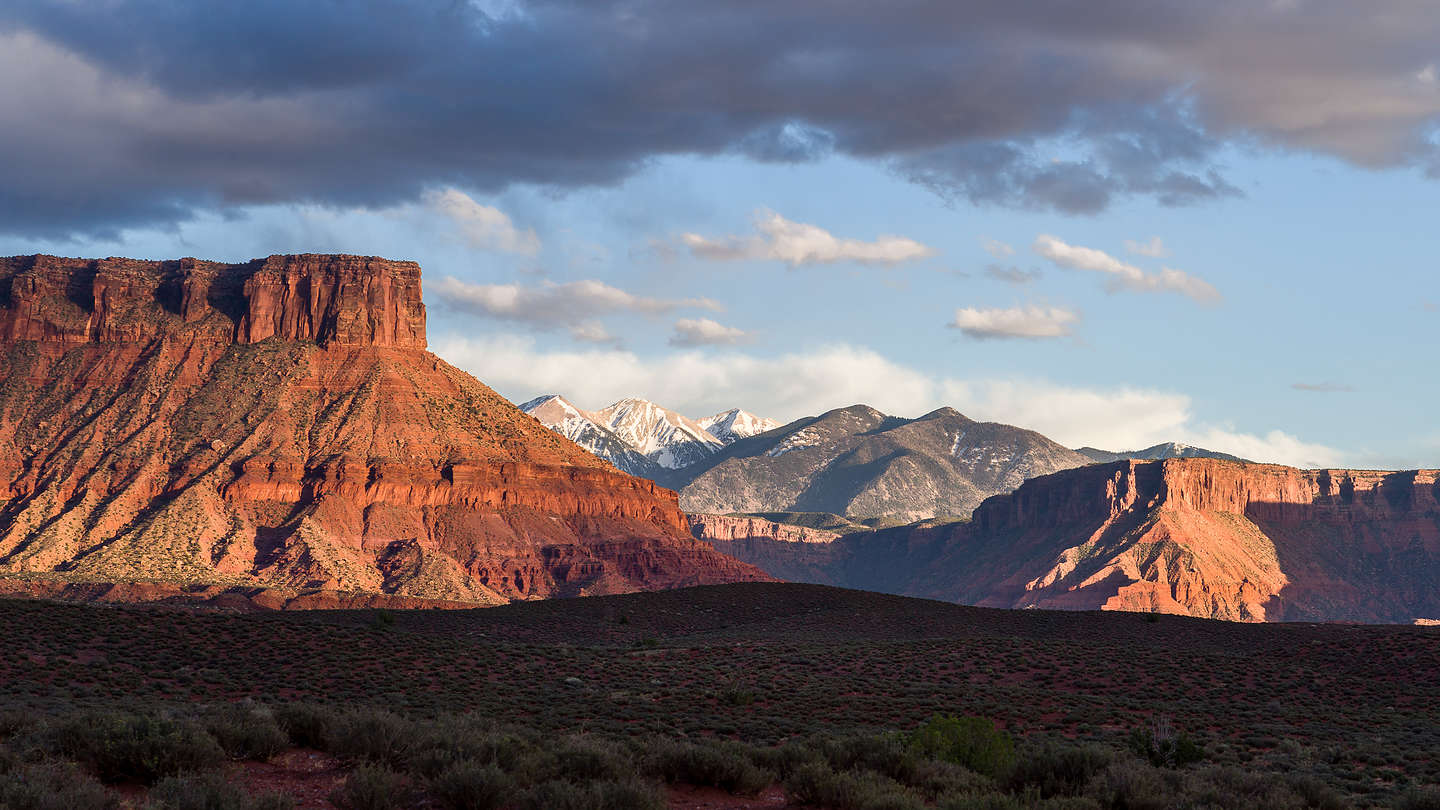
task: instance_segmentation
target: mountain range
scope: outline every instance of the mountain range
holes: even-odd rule
[[[1081,447],[1075,451],[1096,463],[1107,463],[1125,460],[1161,460],[1183,458],[1208,458],[1233,461],[1247,461],[1237,456],[1174,442],[1168,442],[1151,446],[1142,450],[1123,452],[1112,452],[1089,447]]]
[[[1087,447],[1074,452],[1035,432],[998,423],[978,423],[947,407],[912,420],[891,416],[861,404],[784,424],[736,408],[696,420],[643,399],[627,398],[599,411],[584,411],[560,395],[550,394],[520,404],[521,410],[622,470],[680,491],[681,507],[694,514],[825,512],[849,519],[900,523],[940,516],[965,517],[986,497],[1013,490],[1029,477],[1099,462],[1197,457],[1239,460],[1232,456],[1176,443],[1162,444],[1130,453],[1114,453]]]

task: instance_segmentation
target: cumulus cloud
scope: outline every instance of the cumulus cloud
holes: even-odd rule
[[[1327,381],[1314,383],[1298,382],[1292,384],[1290,388],[1300,391],[1320,393],[1353,392],[1357,389],[1348,384]]]
[[[1336,156],[1359,166],[1429,166],[1440,151],[1432,136],[1440,114],[1434,69],[1440,17],[1424,2],[1274,4],[1235,0],[1201,3],[974,4],[921,0],[892,11],[812,0],[764,4],[719,0],[699,5],[648,0],[561,0],[525,3],[415,3],[393,0],[308,4],[264,0],[213,7],[139,0],[82,3],[12,0],[0,8],[0,229],[20,234],[85,232],[179,222],[197,209],[268,203],[393,207],[439,185],[490,192],[518,182],[568,187],[615,183],[662,155],[744,155],[760,161],[798,162],[830,154],[877,162],[941,194],[975,201],[1084,213],[1134,195],[1173,205],[1201,202],[1239,193],[1220,173],[1217,156],[1227,143],[1253,143]]]
[[[872,350],[843,344],[778,354],[753,354],[735,350],[717,352],[683,351],[650,358],[617,349],[546,350],[526,336],[469,337],[451,334],[432,339],[434,351],[517,401],[559,391],[583,406],[601,405],[629,396],[642,396],[687,414],[706,414],[737,406],[787,421],[862,402],[890,414],[914,417],[947,404],[976,419],[1003,422],[1034,429],[1069,447],[1090,446],[1117,449],[1146,447],[1165,441],[1180,441],[1257,460],[1308,466],[1332,466],[1344,463],[1344,455],[1332,448],[1306,442],[1283,432],[1246,433],[1227,425],[1204,424],[1195,418],[1189,397],[1178,393],[1131,387],[1100,388],[1067,386],[1041,380],[1011,379],[962,379],[929,374],[893,361]]]
[[[1134,265],[1123,262],[1100,250],[1068,244],[1053,236],[1044,233],[1035,240],[1033,251],[1061,267],[1097,272],[1110,276],[1110,288],[1157,292],[1175,292],[1205,303],[1218,301],[1221,295],[1213,286],[1203,280],[1176,269],[1165,267],[1158,273],[1148,273]]]
[[[691,347],[739,344],[748,341],[751,337],[750,333],[734,327],[729,327],[707,318],[681,319],[674,324],[674,332],[669,341],[670,345],[680,347]]]
[[[791,221],[773,211],[761,209],[754,213],[756,235],[711,238],[692,233],[682,234],[681,240],[697,258],[712,260],[779,260],[791,266],[853,262],[863,264],[893,264],[934,255],[933,249],[912,239],[900,236],[882,235],[872,241],[836,237],[819,226]]]
[[[1144,242],[1133,240],[1125,240],[1125,248],[1131,253],[1153,258],[1166,258],[1169,254],[1160,236],[1155,236]]]
[[[450,220],[461,236],[471,247],[533,256],[540,251],[541,240],[532,229],[521,230],[515,227],[509,216],[497,208],[480,204],[463,192],[453,188],[427,191],[423,199],[430,210]]]
[[[1030,340],[1065,337],[1071,333],[1071,326],[1080,319],[1076,313],[1060,308],[1046,308],[1033,306],[1003,309],[986,309],[966,308],[958,309],[950,326],[975,339],[997,339],[1014,338]]]
[[[613,340],[593,318],[621,312],[658,316],[682,308],[697,308],[718,311],[722,308],[713,300],[701,298],[667,299],[639,296],[597,280],[588,280],[560,283],[546,281],[537,286],[514,284],[474,284],[451,277],[443,277],[429,288],[443,305],[460,312],[523,323],[542,329],[568,329],[576,339],[601,343]]]

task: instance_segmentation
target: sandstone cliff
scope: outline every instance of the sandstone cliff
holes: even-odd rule
[[[1126,461],[1080,468],[1029,480],[1014,493],[990,498],[976,509],[969,524],[906,527],[846,536],[833,543],[828,564],[820,566],[802,552],[813,582],[887,591],[993,607],[1159,611],[1235,620],[1333,620],[1407,622],[1440,614],[1440,488],[1436,471],[1304,470],[1210,459],[1180,459],[1150,462]],[[761,539],[753,552],[735,543],[734,554],[766,567],[768,558],[785,550]]]
[[[418,265],[369,256],[276,256],[235,266],[199,261],[78,260],[41,256],[0,260],[0,574],[54,582],[146,582],[398,595],[402,597],[481,602],[764,578],[692,538],[672,492],[623,474],[539,425],[479,382],[425,351],[425,316]]]

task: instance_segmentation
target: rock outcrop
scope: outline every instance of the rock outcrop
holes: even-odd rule
[[[0,573],[21,579],[83,583],[155,583],[367,594],[473,603],[765,578],[692,538],[672,492],[614,469],[528,418],[484,385],[425,351],[425,316],[418,265],[366,256],[278,256],[237,265],[197,261],[74,260],[43,256],[0,259]]]
[[[1177,459],[1151,462],[1126,461],[1080,468],[1031,479],[1012,494],[991,497],[975,510],[970,522],[945,526],[919,525],[848,535],[832,543],[828,566],[817,567],[812,556],[799,552],[815,582],[886,591],[993,607],[1157,611],[1243,621],[1286,620],[1405,622],[1440,614],[1440,472],[1432,470],[1399,472],[1301,469],[1209,459]],[[760,541],[763,550],[747,553],[743,543],[731,546],[736,555],[764,566],[785,548]]]
[[[746,561],[782,580],[798,582],[824,582],[849,551],[836,543],[843,535],[833,532],[770,521],[758,517],[703,514],[687,514],[693,535],[726,555]]]

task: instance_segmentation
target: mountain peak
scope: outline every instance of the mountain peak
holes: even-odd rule
[[[724,444],[728,445],[739,439],[761,434],[780,427],[782,423],[776,420],[756,416],[739,408],[734,408],[699,420],[699,424]]]

